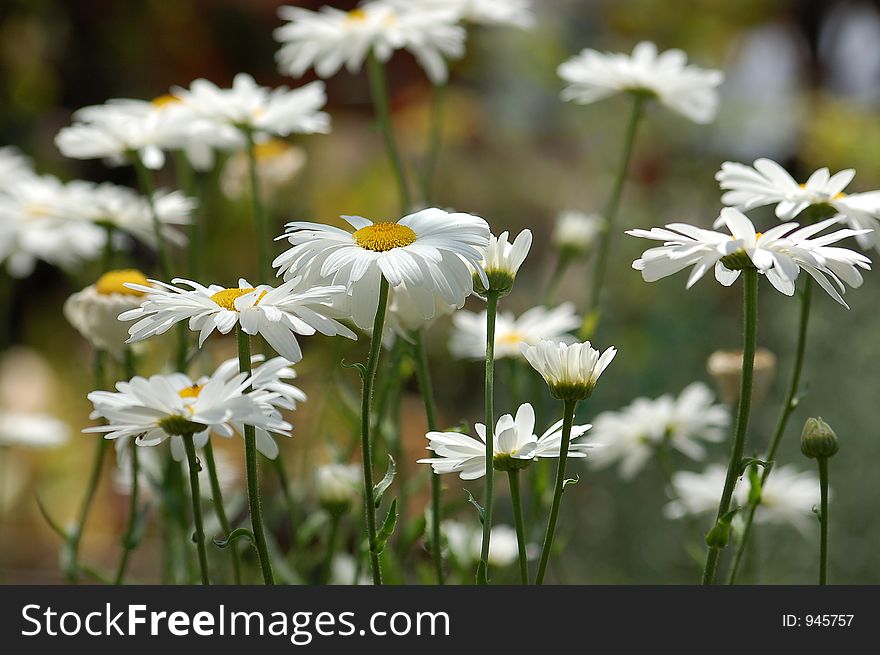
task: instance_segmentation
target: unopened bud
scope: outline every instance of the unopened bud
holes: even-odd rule
[[[827,458],[836,454],[839,449],[839,442],[835,433],[829,425],[820,418],[808,418],[804,426],[801,437],[801,450],[804,455],[810,458]]]

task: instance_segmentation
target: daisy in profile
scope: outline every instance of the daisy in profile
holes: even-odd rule
[[[714,119],[718,104],[717,88],[723,80],[722,72],[687,64],[687,56],[682,50],[674,49],[659,53],[654,43],[643,41],[635,46],[631,55],[616,53],[604,53],[588,48],[558,67],[558,74],[567,85],[561,95],[562,99],[580,104],[589,104],[620,93],[640,95],[657,100],[669,108],[696,123],[709,123]]]
[[[286,237],[293,247],[272,262],[286,280],[302,277],[302,284],[308,286],[325,280],[334,285],[345,287],[350,298],[352,319],[362,329],[372,328],[379,304],[381,283],[383,279],[392,289],[404,284],[412,292],[417,289],[432,292],[412,295],[413,300],[418,302],[417,311],[426,321],[436,314],[435,291],[445,304],[461,307],[473,288],[471,270],[477,269],[489,236],[488,226],[482,218],[464,213],[450,213],[434,207],[405,216],[396,222],[374,222],[358,216],[343,216],[354,232],[327,225],[307,222],[294,222],[287,225]]]
[[[332,463],[316,467],[314,478],[315,488],[320,505],[331,514],[339,514],[349,511],[356,501],[360,498],[363,476],[359,465],[351,464]]]
[[[636,475],[661,448],[672,448],[695,460],[702,460],[707,453],[700,441],[715,443],[724,441],[730,421],[729,408],[714,403],[714,396],[705,384],[697,382],[686,387],[677,398],[667,394],[655,399],[640,398],[618,411],[601,413],[594,419],[593,440],[601,445],[592,461],[598,469],[618,464],[621,478],[630,479]]]
[[[312,67],[321,78],[331,77],[344,66],[351,73],[359,72],[368,56],[373,55],[381,62],[387,62],[396,50],[406,50],[413,54],[434,84],[445,83],[447,76],[446,58],[457,59],[464,54],[465,29],[456,24],[459,18],[456,8],[445,3],[408,3],[374,0],[348,12],[326,6],[317,11],[285,5],[278,10],[279,17],[288,22],[274,32],[275,39],[282,45],[276,56],[280,71],[297,79]]]
[[[467,567],[480,560],[481,550],[481,532],[476,526],[453,520],[446,520],[441,523],[441,530],[445,538],[449,554],[459,567]],[[515,529],[511,525],[499,524],[493,526],[491,530],[491,539],[488,556],[490,565],[497,567],[506,567],[512,564],[517,560],[518,548]]]
[[[605,220],[597,214],[588,214],[573,210],[567,210],[560,213],[557,217],[552,236],[552,241],[562,256],[575,257],[583,256],[592,250],[605,228]]]
[[[552,309],[538,306],[528,310],[517,318],[512,312],[499,312],[496,318],[495,345],[495,358],[523,358],[521,345],[535,345],[543,339],[571,342],[576,340],[569,333],[581,326],[582,318],[575,314],[573,303],[566,302]],[[453,356],[460,359],[483,359],[486,354],[487,324],[487,310],[477,313],[465,311],[456,312],[452,317],[453,325],[449,347]]]
[[[594,349],[589,342],[568,344],[564,342],[552,340],[541,340],[537,345],[521,345],[522,353],[531,366],[543,377],[554,397],[567,401],[582,400],[591,396],[601,375],[610,364],[617,352],[616,348],[610,347],[603,352]]]
[[[844,282],[855,289],[862,284],[863,279],[858,269],[870,270],[870,260],[860,253],[831,244],[860,232],[849,229],[842,229],[825,235],[815,236],[838,221],[833,218],[802,228],[796,223],[785,223],[760,233],[745,215],[733,208],[725,208],[718,219],[729,229],[729,234],[677,223],[649,230],[628,230],[629,235],[663,242],[662,246],[649,249],[633,263],[633,268],[640,271],[645,281],[652,282],[676,273],[688,267],[693,266],[687,282],[688,289],[712,268],[719,283],[729,286],[737,280],[743,268],[755,268],[781,293],[792,297],[795,290],[795,281],[802,270],[814,278],[831,297],[848,308],[841,295],[845,290]]]
[[[335,295],[345,292],[345,288],[338,286],[315,287],[303,292],[298,291],[300,281],[297,277],[275,288],[265,285],[254,287],[241,278],[237,288],[228,288],[217,285],[204,286],[194,281],[176,278],[169,284],[154,280],[149,281],[152,286],[129,284],[128,288],[145,293],[145,297],[140,307],[120,314],[119,321],[136,321],[129,329],[128,343],[136,342],[165,332],[181,321],[187,321],[190,329],[199,333],[199,348],[215,330],[226,335],[237,326],[248,335],[260,334],[275,351],[292,362],[298,362],[303,356],[296,338],[296,334],[309,336],[319,332],[328,336],[340,335],[356,340],[355,334],[330,316]]]
[[[482,259],[474,279],[475,289],[483,296],[488,292],[496,292],[500,298],[507,295],[512,289],[516,276],[530,249],[532,242],[532,234],[530,230],[526,229],[520,232],[512,243],[508,242],[509,234],[506,230],[498,236],[490,235],[488,245],[482,250]]]
[[[551,426],[539,437],[534,434],[535,424],[534,410],[530,404],[524,402],[518,409],[515,417],[508,414],[499,417],[495,428],[493,443],[494,450],[493,465],[496,470],[509,471],[525,468],[535,460],[543,458],[556,458],[560,456],[562,424],[561,420]],[[479,440],[458,432],[429,432],[426,436],[429,441],[428,449],[434,453],[434,457],[417,460],[421,463],[430,464],[436,474],[457,473],[462,480],[472,480],[482,478],[486,473],[486,429],[484,424],[476,423],[474,427]],[[595,446],[583,442],[581,438],[592,427],[588,424],[573,427],[568,453],[572,457],[586,457],[586,452]]]
[[[9,411],[0,409],[0,448],[8,446],[20,446],[30,448],[54,448],[64,445],[69,439],[70,431],[67,425],[60,420],[43,412],[17,411]]]
[[[723,190],[722,203],[746,211],[760,206],[775,205],[776,216],[782,220],[791,220],[810,207],[824,209],[837,217],[851,228],[862,232],[854,235],[861,247],[867,250],[877,246],[876,231],[880,226],[880,191],[848,194],[844,191],[855,176],[854,169],[847,169],[831,175],[827,168],[821,168],[812,173],[805,183],[799,183],[781,166],[773,160],[762,158],[757,160],[750,166],[733,162],[724,162],[721,169],[715,176]]]

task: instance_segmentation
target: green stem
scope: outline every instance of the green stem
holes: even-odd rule
[[[430,125],[428,147],[422,177],[422,200],[426,206],[432,206],[433,200],[433,187],[442,139],[443,118],[446,90],[446,84],[433,84],[431,96]]]
[[[244,425],[244,431],[249,509],[256,548],[265,585],[274,585],[274,579],[265,534],[260,500],[255,427],[251,425]],[[236,328],[238,345],[239,371],[251,375],[251,355],[250,338],[240,327]]]
[[[215,512],[222,530],[224,538],[228,538],[231,531],[231,526],[226,512],[215,461],[212,444],[209,438],[203,449],[203,452],[208,471]],[[229,544],[229,548],[233,569],[234,581],[237,586],[241,584],[240,558],[236,544]]]
[[[819,470],[821,502],[820,513],[820,551],[819,574],[819,585],[827,585],[828,531],[828,457],[818,457],[817,460]]]
[[[393,130],[388,89],[384,66],[371,51],[367,61],[367,68],[372,102],[377,120],[382,133],[387,153],[397,184],[401,207],[404,214],[411,206],[411,198],[405,171]]]
[[[247,128],[244,132],[246,138],[252,207],[255,223],[258,255],[260,283],[269,283],[272,278],[271,264],[269,254],[269,239],[266,214],[260,196],[258,170],[253,132]]]
[[[738,408],[734,438],[723,491],[716,518],[716,526],[729,511],[736,481],[740,474],[740,469],[746,438],[751,404],[754,362],[756,346],[757,317],[758,274],[755,268],[745,268],[743,272],[744,292],[744,341],[741,384],[738,403]],[[709,545],[702,580],[702,585],[711,585],[715,583],[719,558],[721,550],[721,546]]]
[[[415,346],[416,368],[419,385],[425,408],[428,430],[434,432],[437,428],[434,394],[427,357],[424,346],[422,331],[418,330],[413,335]],[[435,571],[438,584],[444,585],[444,577],[440,536],[441,506],[441,493],[440,476],[432,471],[431,476],[431,494],[432,502],[431,539]]]
[[[199,205],[190,217],[190,222],[188,228],[188,262],[189,274],[194,280],[199,278],[199,226],[202,209]],[[197,194],[195,172],[184,151],[179,150],[174,152],[175,160],[175,167],[179,186],[188,198],[198,198]]]
[[[515,525],[518,547],[520,575],[522,585],[529,585],[527,554],[520,493],[519,474],[519,470],[509,470],[508,477],[514,513]]]
[[[537,574],[535,584],[542,586],[551,552],[564,487],[565,475],[571,432],[577,404],[577,400],[565,400],[563,422],[560,446],[560,453],[557,465],[554,494]]]
[[[774,461],[788,422],[798,403],[798,395],[805,351],[811,305],[812,289],[812,278],[806,276],[801,298],[801,308],[794,364],[785,400],[780,410],[776,425],[766,456],[768,462]],[[735,584],[742,558],[751,533],[752,524],[760,501],[749,503],[746,515],[743,531],[736,553],[728,579],[728,584]],[[764,467],[761,478],[761,486],[765,485],[772,471],[772,467]]]
[[[388,282],[383,276],[380,283],[379,299],[373,327],[367,364],[362,376],[361,441],[363,463],[364,495],[365,511],[373,584],[382,585],[382,579],[377,542],[375,507],[372,468],[371,445],[371,413],[373,390],[379,358],[388,300],[389,288]]]
[[[136,547],[135,532],[137,528],[138,516],[139,470],[138,446],[133,438],[129,444],[131,459],[131,478],[129,516],[128,525],[123,540],[123,553],[117,571],[114,584],[119,585],[123,584],[131,552]]]
[[[200,465],[196,453],[193,435],[183,435],[183,439],[187,455],[189,474],[195,536],[201,575],[202,585],[210,585],[207,556],[203,526],[199,477]]]
[[[498,292],[490,290],[486,293],[487,309],[487,333],[485,371],[485,398],[486,474],[486,490],[482,531],[481,554],[476,576],[477,585],[488,585],[488,561],[492,520],[494,488],[494,362],[496,318],[499,296]]]
[[[162,232],[162,226],[154,204],[155,188],[151,174],[137,153],[132,153],[131,158],[135,168],[141,190],[148,204],[157,245],[157,252],[159,260],[160,270],[165,281],[170,281],[172,268]]]
[[[609,255],[611,239],[615,229],[615,220],[619,209],[622,192],[626,178],[633,150],[638,125],[641,118],[646,97],[640,94],[634,94],[632,109],[625,133],[623,153],[619,170],[615,180],[605,214],[606,226],[600,239],[589,299],[587,317],[598,311],[601,291],[603,286]]]
[[[327,585],[330,579],[332,570],[332,564],[335,553],[341,515],[337,512],[331,512],[331,522],[327,540],[325,544],[325,556],[321,571],[320,584]]]

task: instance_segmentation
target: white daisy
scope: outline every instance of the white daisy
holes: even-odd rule
[[[798,471],[794,466],[786,465],[774,468],[762,490],[762,500],[755,513],[755,521],[761,523],[788,524],[805,534],[816,519],[812,509],[819,504],[819,484],[815,473]],[[716,511],[726,477],[726,469],[720,465],[711,465],[702,473],[682,471],[673,474],[672,488],[675,498],[664,507],[664,513],[668,518],[675,519],[695,515],[711,514]],[[748,481],[741,478],[737,480],[734,494],[735,502],[742,507],[747,505],[750,487]]]
[[[381,62],[387,62],[396,50],[405,49],[415,56],[433,83],[438,84],[445,82],[447,75],[446,58],[460,58],[464,53],[465,30],[456,24],[458,18],[453,7],[424,7],[417,4],[396,4],[379,0],[374,0],[348,12],[325,6],[320,11],[284,6],[278,10],[279,18],[289,22],[274,31],[275,38],[282,46],[276,55],[280,71],[298,79],[312,66],[319,77],[326,78],[332,76],[344,66],[351,74],[359,71],[368,55],[372,54]]]
[[[530,0],[387,0],[396,7],[403,10],[416,6],[438,10],[442,9],[454,12],[457,20],[479,25],[498,26],[508,25],[525,29],[533,27],[535,22]]]
[[[363,483],[363,475],[361,467],[355,464],[350,465],[335,463],[319,466],[315,471],[315,487],[319,501],[322,507],[332,512],[343,512],[351,508],[360,496]]]
[[[60,446],[68,441],[70,430],[65,423],[47,414],[40,412],[29,412],[0,410],[0,446],[19,446],[33,448],[51,448]]]
[[[315,133],[328,133],[330,129],[330,116],[321,110],[326,103],[326,94],[323,82],[316,81],[295,89],[283,86],[272,89],[258,85],[249,74],[239,73],[234,77],[232,88],[224,89],[205,79],[199,79],[192,82],[189,89],[175,88],[172,92],[180,98],[183,104],[198,115],[215,123],[242,131],[253,132],[259,136],[287,136],[294,133],[310,134]]]
[[[558,67],[558,74],[568,85],[562,92],[561,99],[582,104],[589,104],[622,92],[648,95],[696,123],[709,123],[714,119],[718,104],[717,88],[724,79],[721,71],[701,68],[687,64],[687,55],[676,48],[659,54],[655,44],[643,40],[635,46],[631,55],[619,53],[604,53],[588,48]]]
[[[805,183],[800,184],[779,164],[767,158],[760,158],[751,166],[733,162],[724,162],[715,177],[726,192],[722,196],[722,203],[745,211],[762,206],[775,204],[775,215],[782,220],[791,220],[809,207],[826,207],[854,230],[871,230],[855,235],[860,247],[868,249],[877,245],[876,231],[880,226],[880,191],[848,194],[843,191],[856,175],[854,169],[847,169],[831,175],[827,168],[821,168],[812,173]]]
[[[601,235],[605,228],[605,219],[597,214],[586,214],[579,211],[570,210],[562,212],[558,215],[552,236],[553,244],[565,255],[577,256],[582,255],[590,251]]]
[[[518,409],[515,418],[508,414],[501,416],[497,421],[493,439],[494,456],[493,465],[496,470],[515,470],[527,467],[534,459],[559,457],[561,444],[562,420],[553,424],[539,437],[534,434],[535,422],[534,410],[530,404],[524,402]],[[486,429],[484,424],[476,422],[475,427],[479,440],[458,432],[429,432],[426,436],[429,441],[428,447],[436,456],[418,460],[419,463],[430,464],[436,474],[457,473],[462,480],[471,480],[483,477],[486,472]],[[592,449],[595,445],[585,443],[580,439],[592,427],[588,424],[572,426],[569,457],[586,457],[586,451]]]
[[[530,230],[526,229],[519,233],[512,244],[508,242],[509,233],[505,231],[498,236],[490,235],[488,245],[482,250],[482,259],[474,281],[475,288],[483,295],[489,290],[497,292],[501,296],[508,294],[511,290],[517,274],[529,251],[532,243],[532,234]]]
[[[829,246],[841,239],[856,235],[857,231],[845,229],[811,239],[815,235],[838,221],[834,218],[801,228],[795,223],[780,224],[760,234],[749,219],[736,209],[724,208],[718,220],[731,232],[727,234],[680,223],[670,224],[663,228],[626,231],[633,236],[663,241],[665,245],[645,251],[641,257],[633,262],[633,268],[642,272],[643,280],[653,282],[693,266],[687,285],[688,289],[714,266],[716,280],[727,287],[735,282],[743,267],[752,266],[765,276],[777,290],[789,296],[794,294],[796,280],[801,270],[805,270],[840,304],[847,306],[840,295],[845,289],[843,282],[855,288],[861,285],[863,279],[857,268],[870,269],[870,259],[847,248]]]
[[[613,347],[609,347],[602,353],[592,347],[590,342],[568,344],[560,341],[542,340],[537,345],[531,346],[521,345],[523,354],[531,366],[542,375],[554,397],[566,400],[581,400],[589,397],[593,392],[600,376],[615,357],[617,350]]]
[[[441,523],[441,531],[445,538],[449,553],[460,567],[465,567],[479,561],[481,553],[481,542],[482,534],[480,528],[473,524],[466,524],[452,520],[446,520]],[[494,567],[507,567],[518,560],[518,544],[515,529],[509,525],[498,524],[492,526],[490,538],[489,557],[489,564]]]
[[[542,339],[570,342],[576,339],[567,333],[580,327],[582,320],[574,311],[574,303],[566,302],[552,309],[548,309],[540,306],[527,310],[518,318],[511,312],[499,312],[496,318],[495,343],[495,358],[522,358],[521,344],[535,345]],[[449,346],[450,350],[454,357],[461,359],[483,359],[486,355],[487,310],[477,313],[462,310],[453,316],[453,326]]]
[[[296,291],[301,281],[296,277],[275,288],[266,285],[252,286],[244,279],[240,279],[238,288],[227,288],[217,285],[204,286],[196,282],[175,277],[171,284],[150,279],[153,287],[131,284],[129,288],[146,293],[146,298],[139,308],[119,314],[119,321],[138,320],[129,329],[128,343],[139,341],[165,332],[178,322],[187,320],[190,329],[199,332],[199,348],[216,328],[221,334],[229,334],[237,324],[248,335],[260,334],[275,351],[292,362],[298,362],[303,356],[295,335],[312,335],[317,331],[328,336],[339,335],[357,339],[352,331],[328,316],[334,295],[344,292],[344,286],[316,287],[303,292]]]
[[[437,310],[433,291],[447,304],[461,307],[473,288],[471,269],[477,267],[481,256],[480,249],[488,243],[488,226],[482,218],[464,213],[449,213],[437,208],[429,208],[404,217],[396,222],[374,222],[358,216],[342,216],[354,229],[354,233],[332,226],[307,222],[295,222],[287,224],[287,238],[293,247],[275,259],[273,264],[286,279],[302,276],[305,286],[329,279],[332,284],[346,286],[351,303],[351,316],[359,328],[367,329],[372,326],[378,306],[381,278],[385,278],[392,288],[405,284],[413,299],[419,303],[418,311],[425,320],[432,318]],[[418,293],[417,288],[431,293]]]
[[[254,148],[261,199],[265,202],[271,201],[278,193],[287,188],[297,177],[304,168],[307,156],[303,148],[276,138],[272,138],[255,144]],[[226,197],[235,200],[245,198],[250,194],[249,163],[248,155],[243,151],[237,153],[228,159],[223,168],[220,181],[221,189]]]
[[[10,146],[0,147],[0,191],[16,185],[19,181],[35,176],[32,161],[23,155],[17,148]]]
[[[403,283],[390,289],[386,319],[385,334],[382,341],[388,345],[393,344],[394,336],[400,336],[409,341],[413,333],[428,326],[436,319],[451,314],[457,309],[456,305],[447,303],[443,299],[436,291],[416,287],[412,288]],[[422,310],[428,308],[432,302],[434,306],[433,312]],[[431,314],[426,319],[425,314]]]
[[[603,446],[592,460],[598,469],[618,463],[621,477],[628,480],[641,470],[660,448],[668,446],[695,460],[702,460],[707,454],[700,441],[717,443],[724,441],[730,420],[727,406],[714,404],[714,396],[706,385],[698,382],[687,386],[677,398],[667,394],[656,399],[640,398],[618,411],[601,413],[594,420],[593,441]]]

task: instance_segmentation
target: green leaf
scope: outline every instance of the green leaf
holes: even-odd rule
[[[393,458],[390,454],[388,455],[389,463],[386,472],[382,480],[374,486],[373,490],[374,496],[374,505],[377,509],[380,505],[384,494],[391,484],[394,478],[396,471],[396,466]]]
[[[468,502],[475,507],[478,513],[479,518],[481,525],[484,524],[485,518],[485,508],[481,506],[468,489],[464,489],[465,493],[466,493],[468,498]]]
[[[224,549],[231,545],[240,539],[244,538],[248,539],[251,543],[255,543],[255,538],[251,530],[243,527],[240,527],[230,532],[226,539],[216,538],[213,539],[214,545],[221,549]]]
[[[367,370],[365,365],[361,363],[357,362],[353,363],[348,363],[344,360],[342,360],[341,365],[345,368],[356,369],[362,381],[366,376]]]
[[[385,519],[377,535],[376,546],[376,553],[381,554],[384,550],[389,538],[392,536],[398,519],[397,504],[397,500],[395,497],[392,501]]]

